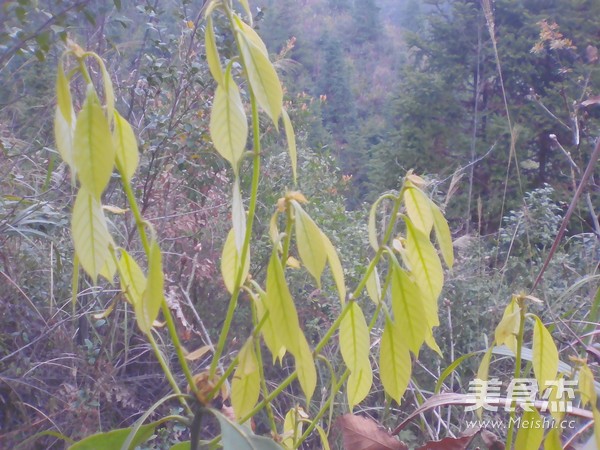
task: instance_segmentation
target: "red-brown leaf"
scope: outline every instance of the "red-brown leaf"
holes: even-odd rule
[[[373,420],[360,416],[347,414],[337,419],[336,423],[341,430],[345,450],[408,450],[408,447],[402,442],[396,439],[383,429]]]
[[[439,441],[432,441],[427,443],[423,446],[416,450],[466,450],[473,439],[478,434],[480,430],[475,428],[464,433],[462,437],[456,438],[448,437],[443,439]]]

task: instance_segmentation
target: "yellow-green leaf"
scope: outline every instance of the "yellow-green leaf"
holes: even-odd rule
[[[249,83],[259,105],[271,119],[276,128],[278,128],[278,122],[282,109],[283,93],[281,85],[276,72],[266,53],[264,48],[255,39],[257,35],[254,31],[250,32],[251,27],[238,26],[240,50],[244,64],[246,68]]]
[[[413,225],[411,221],[407,219],[406,221],[407,235],[405,247],[413,278],[423,295],[423,303],[427,321],[431,327],[439,326],[438,310],[438,306],[437,302],[443,286],[443,271],[440,260],[435,249],[427,236]]]
[[[219,85],[223,84],[223,73],[216,44],[216,42],[213,25],[212,16],[208,16],[205,29],[205,48],[207,60],[210,72]]]
[[[236,176],[233,184],[232,205],[232,221],[235,240],[235,244],[237,251],[241,254],[245,238],[246,230],[246,214],[244,209],[240,186],[238,177]]]
[[[130,182],[137,168],[139,161],[139,155],[137,141],[134,133],[129,123],[115,110],[114,116],[115,120],[115,124],[113,134],[113,141],[116,152],[116,165],[122,177],[128,182]]]
[[[428,236],[431,231],[434,222],[431,206],[432,202],[422,191],[415,187],[409,187],[404,190],[404,201],[408,215],[414,226]]]
[[[343,268],[340,261],[337,251],[327,236],[323,233],[321,233],[323,243],[326,251],[327,257],[333,278],[337,288],[342,306],[345,302],[346,296],[346,291]]]
[[[578,388],[580,393],[581,401],[583,406],[589,405],[590,403],[593,407],[596,403],[597,396],[594,384],[594,378],[592,373],[586,363],[580,367],[579,371],[578,380]]]
[[[288,149],[290,158],[294,182],[296,182],[297,176],[297,154],[295,133],[293,128],[292,123],[286,110],[282,108],[282,115],[286,137],[288,145]]]
[[[517,301],[517,297],[513,295],[511,302],[507,306],[500,321],[495,330],[495,342],[499,345],[505,345],[512,350],[515,355],[517,354],[517,335],[519,331],[521,316],[521,309]]]
[[[57,105],[63,117],[70,123],[71,121],[73,110],[72,103],[72,99],[69,86],[69,82],[65,74],[62,60],[60,59],[57,70],[56,90],[57,98]]]
[[[431,329],[427,321],[423,320],[425,316],[425,311],[423,303],[423,297],[417,285],[412,281],[407,273],[395,263],[392,263],[391,295],[392,299],[392,309],[394,313],[394,320],[399,332],[400,336],[406,343],[409,348],[417,357],[421,346],[427,337]]]
[[[113,116],[115,101],[114,91],[112,82],[103,60],[98,56],[94,54],[95,58],[98,62],[100,66],[102,74],[104,92],[106,103],[106,116],[109,123],[113,120]]]
[[[319,288],[321,284],[321,276],[327,260],[327,252],[322,238],[323,234],[315,223],[302,208],[297,201],[292,200],[292,204],[296,213],[295,218],[296,241],[300,258],[309,272],[315,279]]]
[[[251,27],[253,23],[253,18],[249,5],[248,0],[239,0],[247,15],[247,16]]]
[[[235,242],[234,230],[232,228],[228,234],[223,249],[221,261],[221,271],[225,285],[230,294],[234,292],[236,278],[240,269],[242,270],[241,283],[243,284],[249,274],[250,257],[248,252],[242,268],[241,260],[241,256],[238,251]]]
[[[524,450],[539,450],[543,440],[544,434],[544,429],[541,416],[535,408],[531,408],[531,411],[525,411],[521,417],[520,424],[515,442],[515,449]]]
[[[231,74],[231,63],[227,68],[224,76],[223,83],[217,86],[212,108],[209,127],[212,140],[215,147],[219,154],[224,158],[232,165],[236,177],[240,166],[239,165],[243,157],[248,134],[248,124],[239,90]]]
[[[492,354],[494,346],[494,342],[490,347],[485,353],[482,359],[478,368],[477,375],[477,379],[485,381],[488,381],[489,377],[489,370],[491,359]],[[479,419],[481,420],[483,412],[483,408],[478,408],[476,412]]]
[[[140,303],[146,286],[146,278],[144,275],[142,270],[132,256],[126,250],[121,250],[121,256],[118,267],[120,276],[121,288],[127,300],[132,304]]]
[[[560,437],[560,432],[559,428],[551,428],[547,434],[544,440],[544,450],[563,450],[562,443]]]
[[[108,259],[111,258],[109,247],[112,243],[112,239],[109,233],[106,220],[100,202],[84,188],[80,189],[74,204],[72,218],[72,233],[75,251],[83,268],[94,281],[95,284],[98,275]]]
[[[555,380],[557,375],[559,358],[557,349],[551,335],[538,317],[534,315],[535,321],[533,335],[533,370],[538,383],[539,388],[542,389],[546,386],[546,381],[551,381]]]
[[[301,331],[296,309],[284,276],[283,270],[277,254],[273,251],[267,270],[266,288],[266,293],[264,305],[269,314],[270,319],[276,326],[276,333],[277,341],[273,348],[284,346],[295,354],[298,347],[298,342]]]
[[[600,412],[597,407],[594,406],[592,409],[593,413],[594,423],[594,432],[595,448],[598,449],[600,448]]]
[[[256,404],[258,400],[260,392],[260,375],[257,358],[254,347],[254,342],[251,336],[240,350],[238,357],[238,365],[233,377],[231,391],[231,399],[236,418],[239,420],[250,412]]]
[[[74,146],[74,136],[76,119],[73,111],[72,110],[68,120],[63,115],[60,108],[57,106],[55,110],[54,127],[55,140],[57,149],[61,157],[69,167],[74,177],[76,173],[73,160]]]
[[[107,259],[98,274],[104,277],[112,286],[114,279],[117,269],[117,263],[114,258],[111,253],[111,257],[107,258]],[[110,253],[110,247],[109,250]]]
[[[452,238],[448,223],[437,205],[431,202],[431,209],[433,217],[433,224],[436,237],[442,256],[446,264],[450,268],[452,268],[454,261],[454,255]]]
[[[295,448],[294,444],[298,438],[302,436],[303,424],[302,419],[308,417],[304,411],[300,406],[296,406],[288,411],[284,419],[284,422],[282,438],[282,442],[283,447],[291,450]]]
[[[293,354],[295,358],[295,365],[298,376],[298,380],[307,400],[307,405],[309,404],[317,383],[317,375],[314,360],[308,343],[304,335],[299,329],[297,342],[294,347],[290,347],[290,350]]]
[[[164,275],[162,269],[162,258],[160,248],[157,242],[153,241],[150,248],[148,274],[146,287],[142,296],[142,301],[138,303],[134,303],[134,307],[137,323],[142,332],[147,334],[151,332],[153,324],[157,317],[163,301],[164,301]]]
[[[317,431],[320,437],[321,442],[322,450],[330,450],[330,448],[327,435],[324,430],[321,426],[317,425],[315,428]]]
[[[251,26],[247,24],[236,15],[234,19],[236,25],[243,33],[246,38],[250,40],[253,45],[258,49],[268,58],[268,51],[264,42],[258,34]]]
[[[369,358],[370,350],[370,339],[369,330],[363,313],[359,305],[353,300],[348,307],[348,311],[342,320],[339,333],[340,349],[343,359],[351,374],[347,386],[347,396],[349,405],[351,410],[367,396],[372,386],[372,372]]]
[[[278,337],[277,325],[273,321],[270,315],[267,315],[267,309],[265,305],[266,298],[266,294],[263,290],[252,296],[256,306],[258,322],[262,322],[266,314],[267,316],[261,329],[261,333],[267,347],[272,354],[273,364],[277,358],[281,361],[285,355],[286,349],[281,343]]]
[[[381,286],[378,271],[375,266],[367,279],[366,284],[366,290],[369,297],[375,304],[379,304],[381,300]]]
[[[409,383],[412,369],[409,349],[402,340],[395,325],[387,315],[386,320],[380,344],[380,378],[383,386],[386,393],[399,404]]]
[[[376,220],[377,207],[379,203],[379,199],[371,206],[370,211],[368,223],[368,233],[369,243],[376,252],[379,248],[379,244],[377,235]]]
[[[107,119],[103,112],[93,86],[89,85],[87,91],[87,96],[77,119],[74,138],[74,149],[73,160],[75,168],[82,186],[98,200],[110,180],[115,160],[115,152]]]

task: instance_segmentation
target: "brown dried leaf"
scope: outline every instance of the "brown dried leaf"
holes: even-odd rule
[[[341,430],[345,450],[408,450],[408,447],[402,442],[396,439],[383,429],[374,421],[365,417],[350,414],[346,414],[338,418],[336,424]]]
[[[475,428],[467,431],[461,437],[457,438],[448,437],[443,439],[439,441],[432,441],[427,443],[423,446],[416,450],[466,450],[471,442],[474,438],[480,431],[479,429]]]
[[[600,103],[600,95],[595,95],[597,96],[593,96],[582,102],[581,101],[581,106],[586,107],[592,105],[596,105]]]
[[[489,450],[504,450],[505,445],[495,434],[491,432],[486,430],[481,430],[481,438]]]

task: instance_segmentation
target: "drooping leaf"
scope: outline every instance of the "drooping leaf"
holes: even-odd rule
[[[536,408],[531,408],[531,411],[525,411],[521,417],[520,425],[515,442],[515,449],[532,450],[537,450],[540,448],[544,435],[544,427],[541,425],[542,421],[541,417]]]
[[[137,323],[141,331],[147,334],[151,332],[153,324],[157,317],[163,301],[164,301],[164,275],[162,269],[162,258],[160,248],[157,242],[153,241],[150,247],[148,274],[146,287],[142,296],[142,301],[138,303],[134,303],[134,307]]]
[[[144,291],[146,287],[146,278],[138,264],[130,254],[124,250],[121,250],[121,258],[119,261],[119,271],[121,284],[121,288],[126,298],[131,304],[135,304],[141,302]]]
[[[70,446],[67,450],[110,450],[121,449],[133,428],[122,428],[102,433],[98,433],[88,437]],[[132,449],[148,440],[153,434],[157,425],[155,422],[141,426],[128,448]]]
[[[336,426],[341,429],[344,449],[351,450],[408,450],[408,447],[402,442],[397,440],[374,421],[368,418],[351,414],[346,414],[336,419]]]
[[[500,321],[495,330],[495,342],[499,345],[505,345],[513,351],[515,356],[517,353],[517,335],[519,331],[521,318],[521,309],[517,300],[517,296],[513,296],[511,301],[507,306]]]
[[[274,323],[272,318],[267,309],[266,302],[266,293],[262,291],[252,297],[255,303],[257,311],[257,318],[259,322],[262,322],[264,317],[264,323],[261,329],[261,333],[267,347],[272,354],[273,364],[278,357],[281,361],[286,354],[286,349],[278,337],[277,324]]]
[[[430,199],[419,189],[415,187],[407,187],[404,191],[403,197],[408,215],[413,225],[427,236],[429,236],[434,222]]]
[[[302,418],[306,418],[308,417],[301,407],[297,406],[289,410],[285,415],[282,438],[282,443],[283,447],[292,450],[295,448],[294,444],[298,438],[302,435],[303,425]],[[298,417],[300,416],[306,416],[304,417]]]
[[[247,15],[250,26],[252,26],[253,20],[252,12],[251,11],[249,5],[248,0],[239,0]]]
[[[533,343],[532,347],[533,353],[533,369],[540,390],[544,389],[546,385],[546,381],[551,381],[555,380],[557,375],[559,358],[557,349],[551,335],[538,317],[534,315],[535,321],[533,335]]]
[[[551,428],[547,434],[544,440],[544,450],[563,450],[562,443],[560,437],[560,432],[558,428]]]
[[[433,217],[433,222],[436,238],[443,258],[446,264],[450,268],[452,268],[454,263],[454,254],[452,237],[448,223],[439,208],[435,203],[431,202],[431,209]]]
[[[594,380],[593,375],[586,363],[579,368],[578,379],[578,387],[580,394],[582,405],[585,406],[589,404],[595,405],[597,399],[597,395],[594,384]]]
[[[281,450],[281,447],[271,439],[253,434],[251,430],[247,427],[236,424],[230,420],[221,413],[214,409],[210,409],[211,413],[218,419],[221,429],[223,450]]]
[[[243,157],[248,134],[248,124],[239,90],[231,74],[231,62],[228,66],[223,78],[223,83],[218,85],[215,94],[212,107],[209,127],[212,140],[215,147],[219,154],[232,165],[236,178],[239,170],[239,165]]]
[[[302,208],[297,201],[292,200],[292,204],[296,213],[295,222],[296,240],[299,254],[304,265],[315,279],[319,288],[321,285],[321,276],[327,260],[327,252],[322,238],[323,234],[315,223]]]
[[[428,441],[425,445],[418,448],[417,450],[468,450],[473,439],[479,434],[480,430],[476,428],[473,428],[464,433],[459,437],[448,437],[438,441]]]
[[[213,347],[209,345],[203,345],[197,349],[185,355],[185,359],[189,361],[193,361],[198,360],[213,349]]]
[[[96,57],[95,59],[98,61],[102,74],[104,93],[105,98],[106,102],[106,115],[109,127],[113,119],[115,100],[114,91],[112,81],[102,58]]]
[[[337,251],[327,236],[323,233],[321,233],[322,241],[324,245],[328,261],[334,281],[335,282],[342,306],[346,302],[346,289],[343,269]]]
[[[282,115],[286,137],[288,145],[288,149],[290,158],[294,182],[296,182],[297,176],[297,157],[296,140],[294,131],[292,123],[286,110],[282,108]]]
[[[73,160],[81,185],[98,200],[110,180],[115,160],[115,150],[112,140],[108,121],[101,107],[97,96],[92,85],[88,85],[87,96],[77,119],[75,128]]]
[[[205,30],[205,48],[207,60],[210,72],[219,85],[223,84],[223,73],[220,61],[217,47],[215,37],[213,25],[212,16],[208,15]]]
[[[272,343],[274,349],[284,347],[293,353],[297,352],[299,336],[301,333],[297,312],[284,276],[283,270],[277,254],[273,251],[267,270],[267,275],[266,284],[267,288],[264,300],[264,306],[269,313],[269,317],[275,327],[276,335],[276,342]]]
[[[237,251],[241,254],[245,238],[246,230],[246,214],[244,209],[240,186],[239,179],[236,175],[233,186],[232,203],[232,220],[234,236],[234,240]]]
[[[117,263],[111,253],[111,257],[107,258],[104,264],[100,269],[99,274],[103,277],[112,285],[113,285],[114,278],[117,270]]]
[[[130,182],[138,166],[139,160],[139,155],[137,141],[134,133],[129,123],[115,109],[114,117],[115,123],[113,134],[113,141],[116,152],[116,165],[122,177],[128,182]]]
[[[379,249],[379,245],[377,233],[377,226],[376,221],[377,207],[379,203],[379,199],[371,206],[370,211],[368,223],[368,236],[371,247],[376,251]]]
[[[239,420],[247,415],[257,403],[260,393],[260,375],[257,358],[254,347],[254,341],[251,336],[240,350],[238,357],[239,362],[233,377],[231,391],[231,399],[236,418]]]
[[[375,266],[367,279],[366,283],[366,287],[367,293],[369,297],[375,304],[379,304],[381,300],[381,286],[378,272]]]
[[[64,71],[62,59],[59,62],[57,69],[56,91],[57,99],[57,105],[62,116],[70,123],[71,121],[73,109],[72,104],[72,99],[69,86],[69,82]]]
[[[243,33],[246,38],[258,49],[264,54],[264,56],[268,57],[268,51],[266,46],[264,42],[258,33],[249,25],[242,20],[239,16],[235,16],[234,19],[236,25]]]
[[[237,29],[240,36],[240,50],[247,72],[250,85],[258,103],[261,107],[271,119],[275,127],[278,128],[278,121],[282,111],[283,93],[281,85],[276,72],[273,66],[265,52],[264,44],[260,45],[256,40],[257,35],[250,27],[239,25],[239,20]]]
[[[299,329],[298,340],[295,348],[290,347],[290,351],[294,354],[296,370],[298,374],[298,380],[303,391],[307,399],[307,405],[308,405],[316,387],[317,377],[316,369],[311,350],[304,334]]]
[[[317,425],[315,428],[317,431],[320,437],[321,442],[322,450],[330,450],[329,442],[328,441],[328,437],[324,430],[321,426]]]
[[[372,372],[369,358],[370,350],[370,339],[369,330],[363,313],[359,305],[354,301],[352,301],[346,314],[342,320],[339,333],[340,349],[344,362],[350,371],[350,375],[347,386],[347,396],[349,405],[351,410],[367,396],[372,386]]]
[[[412,370],[411,360],[409,350],[407,344],[403,342],[396,326],[387,315],[380,345],[380,378],[383,386],[386,393],[399,404],[409,383]]]
[[[421,346],[427,337],[431,328],[426,320],[423,320],[425,316],[425,312],[422,295],[417,285],[412,281],[407,273],[395,263],[392,263],[391,295],[392,299],[392,309],[394,313],[394,320],[398,328],[401,337],[406,343],[415,356],[418,356],[419,350]]]
[[[56,88],[57,96],[57,104],[55,112],[54,127],[56,146],[62,159],[66,162],[73,174],[74,168],[73,158],[74,146],[74,136],[76,119],[72,104],[72,100],[68,81],[64,72],[62,61],[58,64]]]
[[[221,260],[221,271],[225,285],[229,293],[233,293],[236,279],[241,266],[242,271],[241,282],[244,283],[249,273],[250,261],[249,252],[247,254],[242,268],[241,256],[236,248],[235,241],[234,231],[232,228],[228,234],[223,249]]]
[[[73,209],[71,228],[75,251],[83,268],[96,283],[97,276],[108,259],[111,258],[109,247],[112,243],[112,239],[109,233],[106,220],[100,202],[83,188],[78,192]]]
[[[405,220],[406,224],[407,235],[405,248],[407,258],[409,262],[413,278],[423,295],[423,303],[426,316],[428,322],[431,327],[439,326],[438,310],[438,306],[437,302],[443,286],[443,271],[440,260],[434,247],[426,235],[414,226],[410,220]]]

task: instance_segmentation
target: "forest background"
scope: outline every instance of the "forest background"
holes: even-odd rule
[[[383,192],[399,188],[409,168],[426,179],[432,198],[443,206],[453,234],[457,260],[442,293],[442,323],[435,334],[445,358],[422,357],[415,370],[414,379],[428,386],[458,356],[487,348],[486,334],[491,333],[512,294],[530,289],[550,249],[600,132],[599,22],[600,4],[593,0],[496,0],[491,7],[495,34],[492,40],[484,2],[464,0],[266,0],[252,3],[255,26],[270,51],[285,88],[285,103],[297,132],[299,189],[310,200],[309,211],[340,251],[348,282],[359,280],[368,260],[368,206]],[[73,191],[67,167],[58,158],[52,128],[55,70],[66,36],[102,56],[114,78],[117,108],[133,125],[140,144],[141,166],[133,184],[143,212],[156,228],[163,249],[167,296],[185,346],[192,350],[205,343],[207,335],[216,340],[228,305],[218,265],[230,218],[230,172],[213,148],[209,134],[210,106],[215,87],[206,65],[200,1],[155,0],[146,2],[34,1],[3,2],[0,15],[0,442],[16,443],[38,431],[54,428],[76,440],[102,429],[127,426],[170,389],[163,374],[123,306],[117,306],[110,316],[102,313],[121,295],[116,287],[83,281],[75,310],[71,304],[72,245],[68,229]],[[590,315],[599,280],[599,190],[592,178],[535,295],[545,301],[537,311],[552,328],[562,356],[585,352],[576,343],[599,321]],[[332,286],[316,289],[304,274],[294,274],[291,282],[303,328],[311,343],[317,342],[339,309]],[[293,185],[283,137],[266,126],[259,207],[267,218],[278,198]],[[375,392],[357,409],[392,428],[415,407],[416,399],[384,410],[383,392]],[[257,257],[253,260],[252,276],[264,276],[268,260],[267,223],[257,223]],[[235,316],[233,343],[227,349],[235,355],[248,333],[249,307]],[[449,389],[465,392],[478,367],[469,360],[454,375]],[[162,429],[152,445],[159,449],[177,441],[183,432],[175,426]],[[124,241],[132,240],[132,225],[115,213],[111,218]],[[421,429],[403,433],[403,441],[416,444],[425,440]],[[109,187],[104,202],[122,206],[122,193]],[[226,34],[217,34],[218,46],[226,51],[234,45]],[[61,448],[49,437],[42,448]],[[429,430],[429,438],[443,437],[439,430]],[[241,173],[243,183],[250,179],[249,171]],[[294,404],[294,392],[283,403]]]

